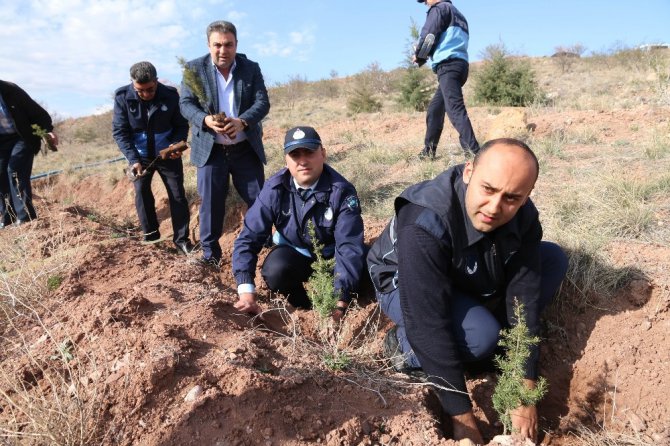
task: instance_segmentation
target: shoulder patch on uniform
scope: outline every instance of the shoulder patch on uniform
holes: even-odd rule
[[[345,202],[350,209],[352,210],[356,210],[360,208],[360,203],[358,197],[355,195],[351,195],[345,198]]]

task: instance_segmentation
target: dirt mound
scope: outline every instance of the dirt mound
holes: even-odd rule
[[[180,256],[171,244],[167,200],[161,198],[162,187],[155,188],[165,241],[142,246],[129,222],[135,220],[131,186],[126,182],[108,183],[92,176],[74,184],[64,181],[37,187],[40,221],[0,231],[0,240],[5,246],[26,245],[23,257],[29,266],[71,251],[62,281],[44,294],[35,312],[17,306],[10,325],[2,327],[1,391],[15,398],[30,396],[36,401],[58,397],[59,433],[65,435],[63,426],[86,425],[92,444],[199,445],[341,445],[358,444],[447,445],[448,423],[444,423],[433,393],[422,384],[390,371],[381,357],[381,339],[391,323],[381,315],[369,288],[360,294],[360,307],[347,315],[348,329],[339,348],[345,349],[353,360],[345,370],[335,370],[323,362],[332,346],[320,336],[318,321],[311,312],[293,311],[265,298],[263,320],[251,318],[234,310],[235,285],[228,263],[219,272],[199,264],[194,257]],[[662,245],[623,242],[612,247],[609,255],[617,265],[636,265],[635,281],[617,294],[594,296],[583,306],[566,301],[557,303],[544,318],[541,371],[551,387],[540,407],[542,436],[553,445],[571,444],[570,430],[580,426],[623,432],[649,444],[670,444],[670,381],[664,378],[670,358],[668,347],[670,328],[670,247]],[[483,435],[488,441],[503,430],[489,402],[496,378],[490,373],[470,376],[468,382]],[[243,208],[232,208],[221,240],[225,259],[230,257],[233,241],[239,230]],[[382,118],[371,125],[381,132],[401,135],[417,123]],[[550,134],[552,125],[564,116],[529,117],[540,134]],[[12,415],[29,427],[26,414],[2,400],[0,418]],[[371,242],[381,231],[386,221],[366,221],[366,239]],[[592,112],[571,113],[569,126],[576,126]],[[626,110],[612,120],[621,124],[631,118]],[[327,127],[323,134],[336,135],[347,127]],[[31,444],[44,444],[52,441],[38,438]],[[333,152],[343,149],[333,142]],[[282,134],[270,127],[269,134]]]

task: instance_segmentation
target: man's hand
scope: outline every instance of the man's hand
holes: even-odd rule
[[[178,159],[182,157],[182,151],[178,150],[174,150],[168,154],[168,157],[171,159]],[[171,145],[167,148],[174,146],[176,144],[172,143],[174,144],[169,144]]]
[[[49,139],[51,144],[55,147],[57,147],[59,143],[59,142],[58,138],[56,134],[52,132],[47,133],[47,135]]]
[[[245,126],[242,120],[238,118],[227,117],[224,121],[225,125],[224,128],[224,132],[233,140],[239,132],[243,131]]]
[[[534,442],[536,442],[537,437],[538,415],[536,406],[521,406],[511,412],[511,418],[513,429],[525,437],[528,438]],[[524,383],[529,389],[534,389],[536,384],[534,380],[526,379],[525,378]]]
[[[205,125],[215,131],[216,133],[221,134],[226,134],[225,127],[227,125],[224,119],[224,122],[220,122],[214,119],[215,118],[211,115],[207,115],[204,120]]]
[[[480,432],[476,424],[476,420],[472,411],[470,411],[465,413],[451,417],[453,429],[453,439],[456,440],[468,439],[478,445],[484,444],[484,442]]]
[[[332,313],[332,317],[333,321],[338,322],[343,319],[349,304],[346,302],[342,301],[338,301],[335,309]]]
[[[233,305],[237,310],[255,315],[259,314],[262,310],[255,300],[255,293],[241,293],[239,296],[239,300]]]
[[[143,175],[144,174],[144,170],[141,164],[142,163],[134,163],[131,167],[131,172],[137,177],[139,177]]]

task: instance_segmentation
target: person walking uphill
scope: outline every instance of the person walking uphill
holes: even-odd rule
[[[249,208],[253,204],[264,183],[264,165],[266,161],[262,139],[261,120],[269,113],[270,103],[259,65],[237,51],[237,33],[234,24],[224,21],[217,21],[210,24],[206,31],[209,54],[188,62],[186,68],[197,80],[205,97],[199,97],[192,84],[185,77],[182,81],[181,111],[191,124],[192,133],[191,150],[191,161],[197,168],[197,188],[202,201],[199,214],[200,236],[203,252],[203,262],[219,267],[222,253],[219,240],[223,232],[226,199],[231,175],[235,188]],[[225,112],[225,118],[216,115]]]
[[[154,172],[158,172],[167,190],[173,229],[173,241],[178,250],[186,254],[190,253],[193,247],[189,238],[189,223],[190,215],[183,183],[184,179],[183,165],[180,152],[176,152],[166,159],[158,159],[159,151],[181,141],[186,141],[188,134],[188,123],[181,114],[179,108],[179,94],[175,88],[158,82],[156,69],[149,61],[135,63],[130,69],[131,83],[116,90],[115,94],[113,124],[113,136],[120,150],[128,160],[130,172],[134,175],[135,203],[145,242],[160,240],[159,227],[151,185]]]
[[[350,293],[357,291],[365,261],[364,231],[360,205],[354,186],[326,163],[326,153],[319,135],[313,127],[301,126],[288,130],[285,137],[284,150],[287,167],[281,170],[267,181],[256,201],[246,214],[243,228],[234,244],[233,261],[233,273],[238,284],[239,301],[234,305],[238,310],[255,314],[261,311],[257,303],[254,281],[259,253],[275,228],[272,240],[275,245],[265,259],[261,273],[269,289],[284,295],[292,306],[300,308],[310,308],[311,304],[303,284],[312,275],[312,264],[315,260],[312,241],[308,232],[308,222],[313,222],[316,237],[323,246],[324,258],[335,258],[334,287],[340,295],[332,317],[337,320],[342,317],[351,299]]]
[[[52,120],[48,112],[30,97],[25,91],[15,84],[0,79],[0,229],[12,223],[17,226],[37,218],[37,214],[32,201],[31,174],[34,157],[39,151],[41,146],[41,139],[33,133],[32,125],[37,125],[43,130],[47,132],[51,142],[55,147],[58,143],[57,137],[53,132]]]
[[[463,374],[465,364],[491,358],[497,345],[500,329],[516,324],[514,310],[517,299],[524,307],[526,324],[532,336],[538,335],[540,313],[551,301],[567,270],[567,257],[558,245],[543,241],[538,212],[529,197],[537,178],[539,169],[537,159],[528,146],[517,140],[504,138],[488,141],[475,156],[473,161],[450,168],[435,178],[409,187],[395,201],[395,215],[372,247],[368,255],[368,267],[382,311],[397,325],[385,336],[384,349],[396,370],[409,373],[420,367],[429,377],[430,382],[456,391],[438,390],[443,410],[452,418],[454,440],[468,438],[476,443],[483,443],[475,421]],[[515,430],[534,441],[537,434],[538,415],[535,407],[521,406],[512,413],[512,422]],[[539,346],[534,346],[525,365],[525,384],[533,389],[537,377]]]
[[[464,102],[462,88],[466,82],[469,74],[468,54],[469,28],[466,19],[450,0],[416,0],[420,3],[426,3],[429,8],[426,21],[421,31],[413,61],[421,67],[430,57],[432,69],[437,75],[439,86],[429,104],[426,117],[426,131],[423,150],[420,154],[421,158],[434,158],[444,125],[445,112],[453,126],[459,134],[460,144],[464,151],[476,153],[479,148]]]

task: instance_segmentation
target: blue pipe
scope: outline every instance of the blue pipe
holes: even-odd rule
[[[62,173],[67,170],[79,170],[91,167],[94,167],[106,164],[109,164],[120,161],[125,160],[125,157],[122,156],[114,159],[107,160],[86,164],[76,166],[70,169],[53,170],[43,173],[38,174],[31,176],[31,181],[37,179],[44,178],[57,175]]]

